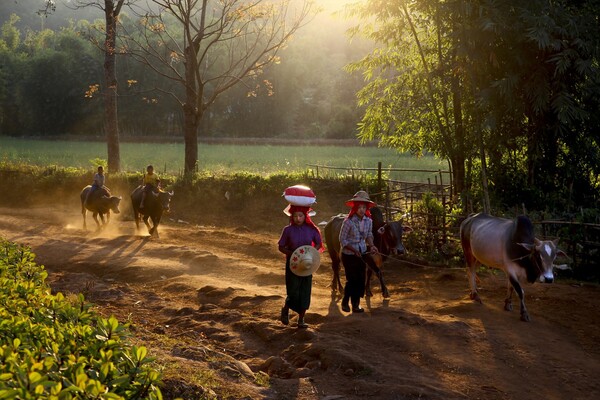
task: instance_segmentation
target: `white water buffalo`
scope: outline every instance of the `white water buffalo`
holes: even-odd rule
[[[81,210],[83,218],[83,228],[87,230],[86,218],[87,210],[91,211],[93,218],[97,225],[98,230],[99,229],[110,221],[110,212],[117,214],[119,213],[119,205],[122,198],[115,196],[111,196],[110,191],[105,187],[100,188],[91,193],[86,203],[87,194],[91,189],[91,185],[87,185],[80,193],[81,205]],[[102,226],[98,220],[98,214],[102,222]],[[106,220],[105,222],[104,215],[106,215]]]
[[[520,299],[520,315],[522,321],[531,321],[524,302],[524,291],[520,283],[524,281],[533,283],[537,280],[547,283],[552,283],[554,279],[553,272],[553,263],[557,255],[566,255],[556,247],[559,239],[542,241],[535,238],[532,222],[525,216],[520,216],[513,220],[495,217],[485,214],[476,214],[470,216],[461,223],[460,230],[461,242],[466,261],[471,290],[470,298],[481,303],[476,286],[476,267],[478,262],[489,267],[499,268],[505,272],[508,278],[507,289],[507,295],[504,308],[508,311],[512,310],[512,291],[516,291]]]

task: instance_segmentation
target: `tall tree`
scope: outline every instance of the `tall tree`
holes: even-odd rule
[[[129,52],[161,75],[178,83],[180,90],[169,92],[179,103],[183,110],[185,150],[184,171],[186,175],[195,172],[198,160],[198,131],[208,109],[222,93],[240,83],[247,85],[249,95],[255,95],[261,73],[266,66],[278,62],[278,53],[310,17],[313,9],[312,3],[307,0],[293,2],[289,0],[274,1],[262,0],[152,0],[159,10],[154,12],[150,11],[143,18],[143,30],[138,36],[128,35],[130,41]]]
[[[359,17],[361,23],[351,30],[351,34],[365,34],[380,45],[366,57],[346,67],[350,72],[362,71],[368,84],[358,92],[359,104],[366,107],[365,114],[359,126],[359,137],[363,140],[379,139],[382,144],[418,155],[429,152],[449,161],[452,167],[454,188],[459,194],[465,187],[465,161],[468,150],[465,145],[473,128],[473,121],[465,118],[465,113],[472,102],[472,96],[460,49],[462,43],[452,34],[458,25],[460,18],[459,10],[452,8],[453,2],[425,1],[394,1],[368,0],[351,9],[350,15]]]
[[[469,167],[479,168],[483,190],[488,185],[503,197],[498,201],[529,201],[537,206],[544,206],[543,200],[560,200],[583,166],[589,189],[590,176],[595,176],[600,167],[600,153],[593,114],[599,98],[598,72],[599,30],[596,16],[600,8],[596,0],[568,1],[533,0],[529,2],[516,1],[457,0],[442,2],[435,0],[397,1],[369,0],[352,10],[364,26],[355,27],[354,32],[364,32],[379,44],[379,48],[347,68],[352,71],[362,71],[368,82],[359,93],[359,102],[367,107],[360,128],[360,137],[364,139],[379,138],[385,145],[418,154],[429,151],[451,162],[456,190],[469,193]],[[562,195],[552,196],[557,186],[561,187]],[[490,204],[484,192],[484,206]]]
[[[14,25],[20,18],[12,13],[7,21],[1,26],[0,41],[0,135],[9,134],[15,135],[20,128],[18,118],[18,103],[16,99],[16,91],[17,83],[22,80],[23,64],[23,57],[21,51],[18,50],[20,43],[20,32]]]
[[[105,17],[104,36],[104,41],[101,47],[104,54],[104,86],[102,91],[104,102],[104,127],[106,135],[107,146],[108,168],[109,172],[119,172],[121,168],[120,163],[120,144],[118,122],[118,90],[116,70],[116,60],[117,50],[116,46],[118,18],[124,5],[128,5],[136,1],[134,0],[75,0],[76,7],[95,7],[100,8],[103,12]]]
[[[477,50],[471,54],[472,63],[480,66],[481,95],[480,102],[486,109],[487,128],[486,151],[496,191],[506,199],[517,197],[537,206],[570,206],[568,199],[577,196],[577,201],[586,201],[584,194],[592,192],[590,176],[597,176],[600,166],[600,152],[596,111],[600,92],[598,62],[600,47],[600,27],[597,20],[600,4],[594,0],[577,2],[534,0],[524,3],[512,0],[497,2],[482,2],[475,13],[471,42]]]

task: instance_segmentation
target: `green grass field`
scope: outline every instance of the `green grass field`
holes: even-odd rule
[[[421,169],[428,170],[447,170],[447,163],[430,156],[418,158],[389,149],[373,147],[301,146],[212,144],[199,143],[199,170],[217,174],[224,174],[243,171],[265,175],[277,173],[287,173],[302,172],[311,169],[316,174],[315,168],[307,165],[314,164],[347,168],[377,168],[378,162],[382,163],[383,168]],[[95,169],[93,159],[107,159],[106,144],[101,142],[66,141],[53,141],[0,137],[0,162],[31,164],[40,166],[49,165]],[[120,148],[123,171],[143,171],[147,164],[153,164],[160,173],[180,174],[183,169],[184,145],[179,143],[122,143]],[[424,181],[435,173],[391,172],[389,178],[412,181]],[[335,174],[340,175],[353,173],[342,169],[328,172],[320,168],[318,174]]]

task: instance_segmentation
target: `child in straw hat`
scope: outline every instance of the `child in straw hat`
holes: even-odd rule
[[[289,224],[283,230],[280,238],[278,242],[278,250],[286,255],[286,268],[285,272],[286,292],[287,296],[283,307],[281,310],[280,321],[285,325],[289,325],[289,311],[290,309],[298,313],[298,328],[307,328],[308,326],[304,320],[304,316],[310,305],[312,284],[312,274],[307,276],[299,276],[293,273],[290,268],[290,257],[299,246],[311,245],[317,249],[322,248],[322,241],[320,231],[312,221],[309,214],[311,210],[310,207],[305,206],[289,205],[283,212],[289,216]]]
[[[360,306],[360,298],[364,296],[365,290],[366,264],[364,258],[368,256],[368,253],[374,254],[378,251],[373,242],[374,237],[372,231],[373,223],[369,209],[377,205],[369,199],[368,192],[360,190],[351,199],[344,203],[352,209],[344,220],[340,233],[341,256],[341,260],[343,264],[346,278],[346,284],[344,290],[344,296],[342,300],[342,310],[346,312],[350,312],[349,300],[351,300],[353,313],[361,313],[365,311]]]

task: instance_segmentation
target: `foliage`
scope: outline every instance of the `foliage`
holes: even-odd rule
[[[596,19],[599,5],[594,1],[571,2],[567,1],[464,1],[442,2],[427,0],[400,3],[371,0],[352,8],[351,15],[362,19],[352,32],[365,34],[379,44],[373,52],[347,67],[350,71],[363,73],[368,82],[358,94],[360,104],[367,108],[360,126],[360,136],[363,140],[378,138],[385,145],[418,154],[429,151],[452,162],[455,186],[464,195],[473,190],[485,193],[483,174],[487,176],[490,192],[497,203],[509,205],[525,202],[531,207],[572,208],[576,205],[592,205],[598,202],[598,190],[594,188],[600,174],[600,142],[597,113],[599,93],[598,55],[600,32]],[[481,209],[480,202],[470,206]],[[472,169],[478,163],[479,170]]]
[[[431,192],[423,194],[422,198],[415,204],[411,218],[411,227],[413,231],[406,235],[405,242],[405,246],[411,249],[412,253],[425,258],[429,261],[447,263],[451,261],[460,251],[456,242],[447,240],[446,235],[456,223],[457,219],[452,217],[452,214],[445,210],[443,205]]]
[[[209,3],[205,1],[193,0],[184,3],[173,0],[152,0],[157,8],[148,11],[137,26],[140,31],[134,31],[124,36],[124,47],[127,53],[176,86],[176,90],[167,92],[180,104],[183,121],[183,134],[185,141],[184,174],[190,174],[195,171],[198,160],[198,132],[205,117],[217,99],[224,93],[241,84],[247,87],[249,96],[256,96],[257,87],[266,87],[269,94],[271,83],[260,78],[266,68],[279,62],[281,51],[310,16],[313,2],[305,1],[293,6],[289,1],[273,2],[259,0],[249,3],[239,0]]]
[[[324,13],[318,16],[295,35],[293,40],[281,51],[278,63],[265,70],[248,85],[235,86],[215,102],[203,120],[200,132],[201,137],[290,137],[295,138],[336,137],[354,140],[356,123],[360,118],[360,110],[353,105],[355,93],[363,81],[358,77],[350,77],[341,70],[342,66],[354,57],[358,57],[368,45],[357,40],[350,44],[343,36],[348,23]],[[7,47],[4,54],[0,39],[0,135],[25,136],[51,134],[45,130],[37,131],[32,127],[43,128],[45,115],[28,113],[26,120],[19,111],[32,109],[29,103],[37,100],[23,90],[15,99],[15,84],[26,81],[20,76],[28,70],[28,66],[43,49],[40,41],[23,43],[26,35],[38,36],[42,30],[58,35],[65,29],[75,31],[74,40],[57,47],[47,41],[44,49],[51,49],[76,62],[81,61],[81,69],[71,68],[68,76],[72,83],[62,81],[62,85],[77,86],[69,95],[69,101],[75,101],[74,108],[62,115],[66,129],[58,133],[82,136],[104,136],[102,72],[102,54],[98,49],[104,44],[104,15],[98,7],[86,7],[75,10],[58,1],[56,12],[41,21],[45,29],[40,29],[40,18],[35,15],[30,4],[23,0],[16,2],[0,2],[0,24],[10,31],[10,37],[21,44],[15,48]],[[156,136],[182,137],[183,117],[181,106],[170,93],[182,95],[177,82],[170,81],[144,65],[133,60],[125,52],[126,48],[119,45],[117,61],[118,116],[121,138]],[[131,10],[124,7],[119,20],[130,33],[141,21]],[[41,96],[57,106],[64,101],[62,92],[48,92],[44,89]],[[53,66],[54,75],[66,70],[65,66],[57,64]],[[21,18],[11,25],[9,18],[14,11]],[[88,72],[90,60],[94,65],[93,73]],[[66,74],[62,74],[57,80],[65,81]],[[52,126],[52,130],[56,132],[63,128]],[[329,126],[332,114],[336,122]],[[181,37],[180,32],[174,32],[175,37]],[[38,80],[44,79],[44,70],[41,75]]]
[[[2,27],[3,34],[0,40],[0,99],[0,135],[22,135],[23,131],[32,134],[50,136],[60,134],[77,133],[83,131],[95,131],[98,124],[98,112],[85,102],[83,97],[90,83],[98,78],[100,65],[90,44],[80,37],[73,26],[66,27],[58,32],[48,30],[30,31],[24,36],[14,27],[19,18],[14,17]]]
[[[127,341],[128,329],[113,317],[106,319],[95,315],[81,294],[71,302],[61,294],[51,295],[45,281],[47,274],[43,267],[35,264],[33,254],[27,248],[2,240],[0,244],[0,300],[2,304],[0,313],[0,398],[68,399],[81,398],[112,399],[161,399],[162,395],[157,386],[160,382],[158,373],[151,368],[152,359],[147,356],[147,351],[144,347],[128,346]]]
[[[102,158],[97,157],[93,159],[88,160],[94,169],[97,169],[98,166],[102,166],[106,171],[108,163],[107,160]]]

